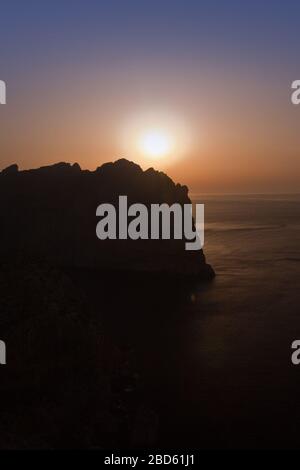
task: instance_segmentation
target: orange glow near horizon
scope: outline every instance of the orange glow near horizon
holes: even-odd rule
[[[70,78],[67,72],[56,81],[40,80],[40,85],[29,92],[20,88],[11,102],[1,109],[3,116],[0,129],[1,134],[1,168],[16,162],[21,169],[35,168],[63,161],[72,163],[78,162],[83,169],[93,170],[106,162],[126,158],[140,165],[144,170],[151,167],[166,173],[176,182],[187,185],[193,192],[229,193],[298,192],[300,166],[297,148],[300,144],[300,136],[297,122],[299,110],[286,101],[286,93],[276,94],[254,73],[248,80],[239,69],[235,73],[222,70],[227,92],[218,86],[220,74],[218,68],[196,71],[186,87],[188,70],[178,69],[176,74],[172,74],[159,63],[160,76],[154,75],[154,65],[148,68],[141,68],[137,81],[143,84],[140,90],[123,72],[115,69],[108,74],[107,81],[96,68],[76,80],[82,85],[80,90]],[[245,91],[251,89],[251,100]],[[119,87],[121,73],[123,86]]]

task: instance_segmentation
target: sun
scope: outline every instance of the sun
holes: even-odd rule
[[[191,124],[186,121],[185,117],[180,116],[176,110],[163,110],[158,107],[147,111],[143,110],[136,110],[130,115],[124,115],[124,120],[122,126],[120,125],[118,142],[119,141],[120,154],[135,161],[143,167],[153,166],[163,170],[170,168],[173,164],[181,159],[186,158],[192,147],[191,132],[192,129]]]
[[[165,157],[171,152],[172,146],[172,140],[170,136],[165,132],[161,130],[157,129],[152,129],[143,133],[140,138],[139,145],[140,150],[145,156],[150,158],[157,159]]]

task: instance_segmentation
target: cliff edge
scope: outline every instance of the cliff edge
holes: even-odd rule
[[[206,261],[202,250],[194,251],[185,251],[185,240],[99,240],[96,236],[96,227],[98,220],[95,209],[102,203],[111,203],[117,207],[119,195],[127,195],[129,205],[138,202],[146,205],[168,203],[190,204],[187,186],[176,184],[165,174],[151,168],[144,171],[136,164],[124,159],[112,163],[105,163],[94,171],[82,170],[78,164],[61,163],[32,170],[19,171],[17,165],[13,165],[0,172],[0,212],[1,216],[0,255],[2,261],[8,261],[13,256],[27,257],[34,260],[45,260],[53,265],[75,268],[84,268],[101,270],[164,273],[187,276],[195,276],[200,279],[212,279],[215,272]]]

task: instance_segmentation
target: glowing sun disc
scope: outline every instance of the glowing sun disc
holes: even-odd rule
[[[163,132],[159,130],[151,130],[142,135],[140,142],[140,149],[145,155],[153,158],[157,158],[165,156],[170,152],[171,148],[171,140],[168,135]]]

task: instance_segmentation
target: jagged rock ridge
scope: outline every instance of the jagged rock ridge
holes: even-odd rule
[[[183,204],[190,203],[187,187],[173,182],[167,175],[152,168],[144,171],[136,164],[124,159],[111,163],[105,163],[94,171],[81,170],[79,164],[58,163],[54,165],[31,170],[19,171],[17,165],[12,165],[0,173],[0,209],[1,213],[0,254],[2,259],[15,255],[28,256],[29,258],[45,260],[53,265],[106,270],[122,270],[170,273],[184,275],[195,275],[205,279],[212,278],[214,274],[213,270],[206,262],[202,250],[191,252],[184,250],[184,240],[98,240],[95,230],[97,222],[96,209],[100,203],[111,203],[117,206],[119,195],[127,195],[129,204],[136,202],[148,205],[152,203]]]

